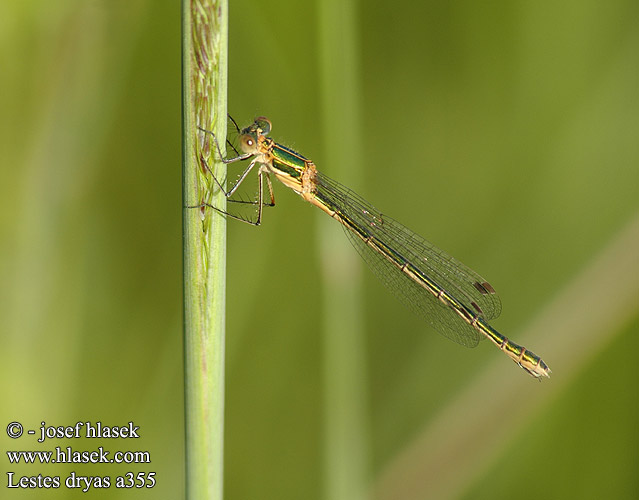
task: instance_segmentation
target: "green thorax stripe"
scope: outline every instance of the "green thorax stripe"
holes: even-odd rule
[[[308,160],[300,154],[291,149],[276,143],[274,143],[272,148],[271,153],[274,159],[279,163],[285,164],[291,167],[296,167],[299,169],[303,169],[305,166]]]

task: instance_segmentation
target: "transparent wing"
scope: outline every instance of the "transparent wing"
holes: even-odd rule
[[[497,317],[501,311],[501,301],[491,285],[478,274],[393,219],[382,214],[351,190],[318,172],[317,177],[317,196],[334,209],[345,215],[358,230],[344,226],[348,238],[379,279],[406,305],[446,337],[464,346],[474,347],[483,337],[450,307],[445,305],[405,273],[400,270],[395,263],[363,241],[360,234],[376,239],[385,247],[393,250],[393,260],[409,263],[430,279],[440,288],[453,297],[469,311],[487,321]]]

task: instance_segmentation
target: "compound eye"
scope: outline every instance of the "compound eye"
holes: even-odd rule
[[[245,134],[240,137],[240,147],[244,153],[252,153],[256,151],[256,141],[254,137],[250,134]]]
[[[268,118],[264,117],[259,117],[255,119],[255,123],[256,127],[260,129],[262,134],[264,135],[268,135],[270,133],[272,126],[271,122]]]

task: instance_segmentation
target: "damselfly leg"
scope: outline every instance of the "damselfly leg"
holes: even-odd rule
[[[240,186],[246,179],[255,166],[260,162],[255,158],[249,164],[237,180],[233,184],[230,189],[226,190],[223,183],[215,175],[203,156],[200,160],[213,179],[215,183],[227,199],[227,201],[233,203],[253,205],[257,206],[257,218],[254,220],[222,210],[215,206],[207,202],[202,202],[198,205],[190,206],[187,208],[199,208],[208,207],[214,209],[219,213],[237,220],[256,226],[261,225],[262,213],[263,206],[275,206],[275,199],[271,180],[268,171],[261,165],[258,166],[258,191],[256,200],[233,199],[232,197]],[[232,143],[227,140],[227,142],[238,155],[233,157],[225,157],[221,150],[218,140],[213,132],[200,127],[198,127],[199,130],[210,135],[214,143],[220,161],[226,165],[246,160],[254,156],[252,153],[248,153],[240,154]],[[263,187],[264,177],[266,181],[269,194],[269,202],[264,203],[263,196]],[[229,114],[229,118],[239,130],[235,121]]]

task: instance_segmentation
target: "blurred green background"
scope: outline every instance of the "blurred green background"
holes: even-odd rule
[[[275,185],[278,207],[266,211],[261,229],[229,221],[225,498],[339,498],[340,492],[367,490],[374,498],[638,498],[639,490],[639,401],[637,397],[639,337],[639,5],[635,0],[544,2],[361,2],[354,18],[327,15],[326,3],[239,1],[230,5],[229,110],[242,125],[263,114],[273,120],[273,137],[313,158],[320,168],[488,278],[501,295],[504,309],[496,328],[544,357],[553,370],[552,378],[538,385],[486,342],[470,351],[445,340],[394,300],[369,272],[361,272],[360,307],[331,316],[331,268],[356,280],[359,274],[354,251],[340,254],[344,239],[339,227],[323,227],[323,214],[280,185]],[[148,450],[152,463],[121,465],[11,465],[3,452],[1,464],[6,487],[8,475],[110,475],[155,471],[158,485],[152,490],[47,490],[46,498],[182,498],[184,490],[181,256],[180,2],[68,1],[5,1],[0,4],[1,283],[0,288],[1,425],[19,420],[27,429],[100,421],[107,425],[140,425],[140,440],[49,440],[40,445],[29,435],[13,441],[2,433],[2,451],[67,449]],[[349,324],[361,316],[360,336],[344,334],[344,359],[335,363],[326,341],[327,323]],[[339,72],[329,68],[341,49],[351,57],[341,94]],[[4,489],[11,497],[42,498],[42,491]],[[344,389],[358,396],[345,402],[332,396]],[[352,34],[336,44],[331,30]]]

